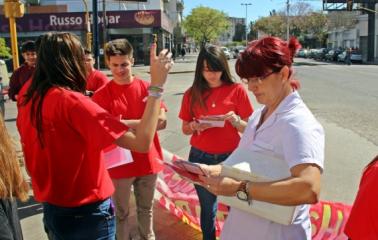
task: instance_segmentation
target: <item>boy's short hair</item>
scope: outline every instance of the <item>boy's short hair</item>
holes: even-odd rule
[[[111,56],[127,55],[129,58],[133,57],[133,48],[129,41],[126,39],[116,39],[111,41],[110,41],[106,44],[105,49],[105,56],[108,61]]]
[[[85,48],[84,51],[85,55],[92,55],[93,56],[92,50],[91,52],[88,48]]]
[[[21,53],[30,52],[36,52],[36,45],[34,41],[29,40],[25,42],[24,42],[21,47]]]

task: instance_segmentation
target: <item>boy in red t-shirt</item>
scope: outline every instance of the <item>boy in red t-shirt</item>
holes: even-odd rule
[[[25,83],[28,80],[33,76],[36,64],[37,59],[37,55],[35,43],[34,41],[27,41],[22,44],[21,50],[22,54],[22,56],[25,61],[19,68],[15,69],[10,79],[9,86],[8,97],[13,101],[17,101],[18,94],[22,87]]]
[[[117,239],[129,239],[130,235],[130,226],[128,222],[129,210],[129,201],[131,193],[131,185],[133,187],[137,204],[138,224],[139,233],[143,239],[155,239],[153,228],[152,214],[153,206],[153,200],[157,176],[157,174],[163,167],[159,160],[162,159],[162,151],[157,134],[155,133],[154,140],[148,153],[132,152],[133,162],[109,169],[109,173],[115,187],[115,191],[113,198],[116,207]],[[98,104],[114,116],[119,117],[133,130],[140,123],[146,104],[146,98],[148,95],[148,83],[132,75],[132,66],[134,62],[132,45],[125,39],[117,39],[107,43],[105,49],[105,53],[107,64],[114,78],[95,93],[92,99]],[[166,125],[165,107],[162,104],[158,123],[157,130],[164,129]]]
[[[93,56],[93,54],[87,49],[85,49],[85,65],[87,73],[87,77],[86,94],[90,96],[92,96],[94,92],[106,84],[109,80],[105,74],[98,70],[94,68],[94,64],[95,62]]]

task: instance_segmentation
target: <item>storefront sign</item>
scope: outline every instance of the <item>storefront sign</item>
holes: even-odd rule
[[[75,13],[65,13],[43,14],[25,14],[24,17],[17,19],[17,31],[20,32],[49,31],[71,31],[73,30],[82,31],[86,30],[85,13],[81,12]],[[161,11],[157,10],[143,10],[139,11],[108,11],[104,20],[102,13],[99,13],[98,20],[99,26],[103,27],[105,21],[107,28],[131,28],[154,27],[162,27],[161,15]],[[1,25],[0,32],[9,32],[9,25],[7,24],[8,20],[2,15],[0,18]],[[90,14],[90,22],[94,16]]]

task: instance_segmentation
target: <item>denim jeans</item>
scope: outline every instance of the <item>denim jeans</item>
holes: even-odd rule
[[[200,203],[201,210],[200,219],[201,228],[203,236],[203,240],[216,240],[215,221],[217,209],[217,197],[208,191],[204,188],[196,184],[195,187]],[[196,148],[192,147],[189,154],[189,162],[201,163],[209,165],[216,165],[224,161],[231,153],[219,154],[209,154],[200,150]]]
[[[115,240],[115,223],[114,212],[112,207],[110,198],[105,200],[77,207],[73,207],[71,208],[55,206],[48,203],[43,203],[43,207],[44,215],[43,219],[45,230],[50,240],[82,240],[86,239],[91,240]]]

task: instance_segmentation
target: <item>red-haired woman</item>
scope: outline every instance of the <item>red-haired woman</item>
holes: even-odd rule
[[[232,207],[222,231],[221,239],[288,240],[298,240],[311,239],[311,226],[309,214],[309,204],[318,202],[320,187],[320,181],[324,157],[324,134],[322,126],[319,124],[305,104],[296,90],[299,86],[299,82],[294,80],[292,67],[294,54],[299,49],[300,45],[294,37],[288,43],[276,37],[266,37],[251,43],[236,62],[236,73],[247,82],[248,88],[255,96],[258,102],[265,106],[254,112],[248,123],[238,147],[250,152],[251,157],[255,153],[278,158],[286,169],[281,170],[291,175],[286,178],[269,182],[259,182],[239,181],[225,177],[220,177],[221,166],[203,166],[208,173],[209,177],[202,177],[203,185],[210,191],[217,195],[235,196],[241,201],[249,202],[255,200],[289,206],[298,205],[299,211],[291,225],[283,225]]]
[[[366,239],[373,240],[378,240],[378,223],[377,218],[378,210],[378,206],[376,203],[378,196],[378,191],[376,191],[377,186],[378,182],[378,154],[366,167],[362,176],[360,184],[358,193],[355,200],[350,216],[345,228],[345,232],[348,237],[352,240],[362,240]]]
[[[240,136],[238,132],[243,132],[247,121],[253,110],[246,91],[241,84],[236,84],[233,80],[230,73],[227,60],[221,48],[213,45],[206,45],[200,52],[197,61],[195,76],[193,84],[185,93],[183,99],[179,117],[183,120],[182,127],[183,134],[191,135],[190,145],[192,146],[189,155],[189,161],[199,163],[203,163],[209,165],[215,165],[224,161],[237,146],[240,140]],[[201,186],[197,185],[195,187],[199,198],[201,209],[201,214],[200,221],[204,240],[215,240],[216,236],[215,232],[215,219],[217,207],[217,199],[215,195],[211,193]],[[201,116],[211,116],[218,115],[226,121],[223,127],[213,127],[207,123],[200,122]]]

